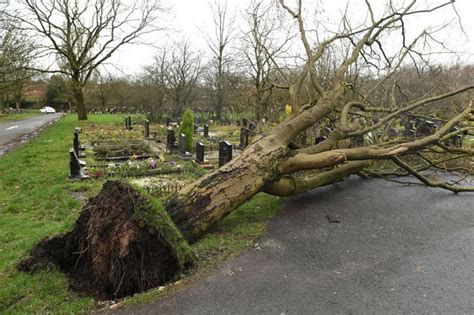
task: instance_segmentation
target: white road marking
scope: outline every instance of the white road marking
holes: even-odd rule
[[[6,128],[8,130],[14,129],[18,127],[18,125],[16,125]]]

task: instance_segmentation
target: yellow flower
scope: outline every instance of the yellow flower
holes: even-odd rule
[[[292,106],[290,104],[286,104],[285,109],[285,113],[289,115],[292,113]]]

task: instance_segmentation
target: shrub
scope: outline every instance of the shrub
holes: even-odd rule
[[[192,152],[193,139],[194,129],[194,116],[193,112],[189,109],[186,109],[183,114],[182,120],[180,126],[180,134],[182,133],[186,135],[187,143],[187,151]]]

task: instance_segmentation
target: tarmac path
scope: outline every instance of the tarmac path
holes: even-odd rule
[[[63,113],[57,113],[55,114],[46,114],[25,119],[21,120],[14,121],[2,123],[0,125],[0,156],[2,155],[13,146],[15,146],[20,142],[27,140],[31,134],[48,124],[62,117]]]
[[[419,186],[406,186],[378,179],[368,180],[351,178],[345,182],[312,191],[288,200],[277,216],[270,221],[267,232],[258,241],[258,245],[225,263],[211,274],[194,281],[190,285],[151,304],[118,309],[118,313],[131,314],[415,314],[474,314],[474,195],[468,193],[456,195],[447,191]]]

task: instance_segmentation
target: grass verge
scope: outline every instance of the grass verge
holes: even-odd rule
[[[84,203],[84,197],[94,196],[101,188],[103,180],[94,180],[77,183],[68,181],[68,151],[72,143],[72,133],[75,126],[121,124],[124,118],[120,115],[90,115],[88,122],[78,124],[75,115],[68,115],[46,129],[35,139],[0,158],[0,313],[66,313],[89,312],[104,305],[89,297],[81,297],[68,290],[67,278],[61,272],[42,272],[31,275],[17,271],[16,265],[32,246],[45,237],[64,232],[71,229]],[[222,221],[205,237],[191,247],[198,257],[196,268],[183,275],[184,278],[197,274],[204,269],[230,256],[234,255],[251,244],[254,239],[264,231],[267,220],[275,214],[280,202],[278,198],[263,194],[259,194]],[[150,301],[161,295],[163,290],[152,290],[127,299],[126,304],[136,304]]]

